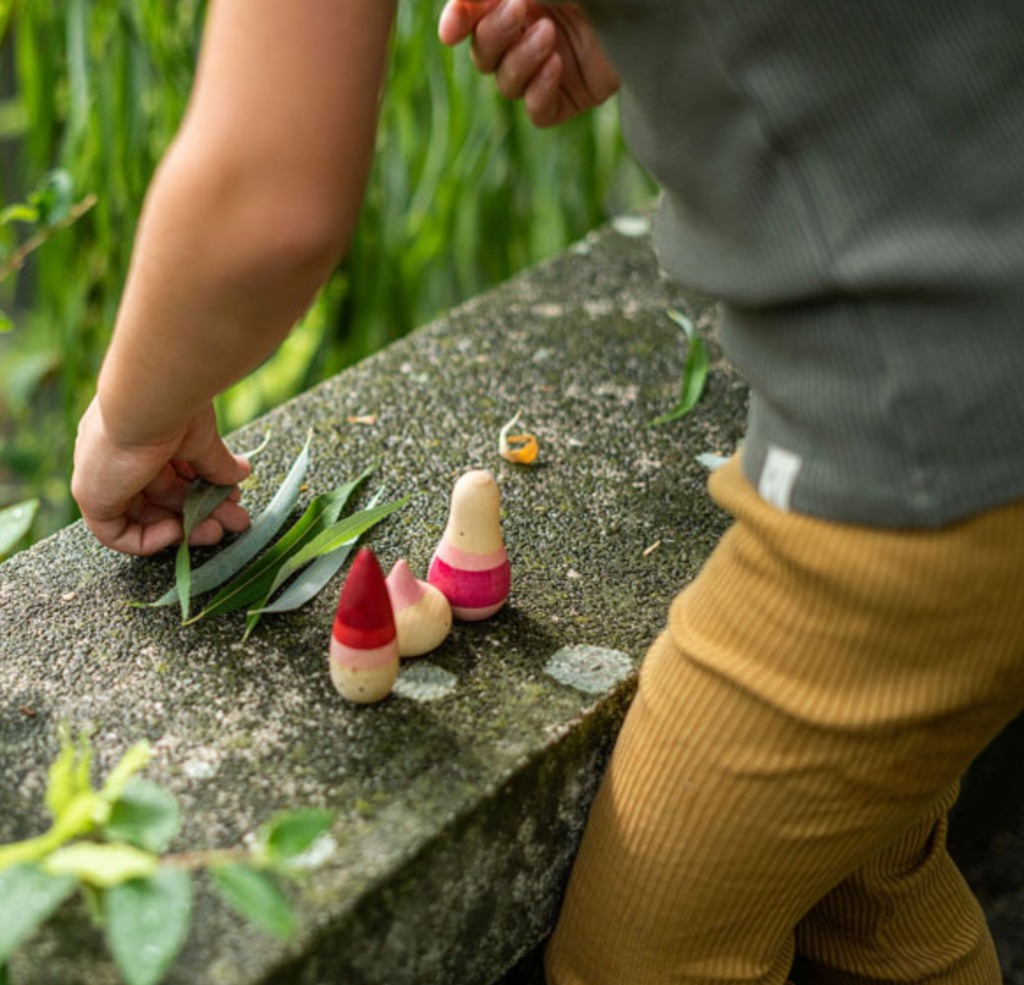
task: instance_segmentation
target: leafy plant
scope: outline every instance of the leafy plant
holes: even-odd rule
[[[0,983],[8,982],[7,963],[13,951],[33,935],[77,889],[85,895],[91,917],[103,928],[113,959],[128,985],[155,985],[165,977],[184,943],[191,920],[194,872],[205,870],[215,891],[227,905],[264,931],[285,939],[293,934],[297,923],[282,881],[302,876],[310,848],[327,833],[334,819],[333,812],[319,809],[281,812],[260,827],[253,849],[218,849],[166,854],[180,828],[180,810],[174,797],[161,786],[137,777],[152,755],[147,742],[132,745],[97,791],[89,783],[93,748],[85,734],[73,742],[67,726],[61,726],[59,755],[49,769],[45,801],[54,821],[48,832],[24,841],[0,846],[0,909],[6,917],[0,923]]]
[[[680,399],[674,408],[649,422],[653,426],[679,419],[689,413],[697,404],[704,390],[710,366],[710,361],[707,349],[692,321],[682,313],[674,309],[669,309],[666,314],[683,330],[688,342],[687,356],[682,377]]]

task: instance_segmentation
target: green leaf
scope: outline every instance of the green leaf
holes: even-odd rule
[[[244,534],[191,573],[190,595],[194,596],[213,589],[224,583],[255,557],[279,530],[296,502],[309,462],[309,439],[306,443],[280,487],[267,507]],[[155,607],[172,603],[178,595],[173,588],[150,605]]]
[[[10,979],[6,964],[0,964],[0,985],[10,985]]]
[[[143,740],[132,745],[124,754],[108,775],[100,794],[108,803],[113,804],[120,798],[125,787],[129,780],[149,763],[153,755],[152,748],[147,741]]]
[[[345,545],[380,522],[389,515],[407,504],[412,496],[407,496],[400,500],[361,511],[334,524],[319,534],[288,559],[278,572],[268,594],[268,600],[283,583],[302,567],[318,557]]]
[[[124,841],[143,849],[160,854],[167,850],[180,829],[181,820],[179,804],[171,793],[151,781],[140,779],[134,779],[127,784],[118,800],[114,804],[108,821],[104,828],[104,836],[109,841]]]
[[[4,964],[14,949],[30,936],[57,908],[75,889],[78,881],[71,875],[49,875],[35,865],[19,864],[0,873],[0,913],[4,913],[0,925],[0,968]]]
[[[652,426],[676,420],[687,414],[695,407],[703,392],[709,371],[710,361],[708,353],[703,340],[695,334],[689,339],[687,357],[683,373],[680,400],[673,409],[650,422]]]
[[[77,842],[54,852],[42,862],[43,870],[50,875],[71,875],[82,881],[101,888],[111,887],[132,879],[148,876],[157,868],[158,858],[133,846],[119,843],[101,844],[90,842]]]
[[[14,327],[14,323],[6,312],[0,309],[0,334],[6,333],[12,331]]]
[[[263,854],[272,862],[285,862],[300,855],[309,849],[318,838],[328,830],[333,822],[335,815],[333,811],[321,809],[311,809],[300,811],[280,812],[259,828],[258,844]]]
[[[61,223],[68,215],[72,207],[74,196],[74,183],[69,173],[62,169],[56,169],[46,174],[36,189],[28,195],[29,203],[37,212],[38,216],[37,220],[40,224],[51,228]]]
[[[68,727],[64,724],[60,730],[60,752],[48,770],[48,779],[44,802],[54,818],[59,817],[73,799],[78,791],[76,777],[77,750],[71,740]]]
[[[0,210],[0,225],[4,225],[13,222],[34,223],[38,221],[39,215],[38,209],[26,204],[20,203],[14,203]]]
[[[0,557],[11,552],[22,538],[26,535],[34,519],[39,506],[39,499],[30,499],[0,510]]]
[[[186,939],[190,922],[192,902],[192,884],[190,874],[182,869],[163,866],[147,877],[126,882],[106,891],[107,940],[117,966],[128,985],[155,985],[164,978]]]
[[[192,531],[216,509],[231,493],[233,486],[212,484],[198,477],[190,485],[186,493],[183,509],[183,537],[176,556],[176,590],[181,609],[183,622],[187,621],[191,591],[191,571],[188,541]]]
[[[336,520],[356,483],[352,482],[333,491],[316,497],[307,508],[303,515],[264,555],[254,562],[220,590],[206,606],[191,622],[208,616],[236,610],[265,597],[278,568],[288,556]]]
[[[277,882],[270,874],[241,865],[232,864],[212,867],[208,871],[214,886],[225,902],[241,915],[269,933],[280,938],[290,938],[295,930],[295,917],[290,903]]]
[[[346,542],[338,548],[318,558],[304,571],[299,573],[287,590],[283,592],[276,601],[261,608],[249,610],[247,614],[247,622],[243,641],[249,636],[259,621],[262,614],[292,611],[316,596],[345,563],[358,540],[358,536]],[[383,492],[382,487],[369,503],[367,509],[376,506]]]

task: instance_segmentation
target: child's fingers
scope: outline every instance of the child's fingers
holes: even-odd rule
[[[518,99],[523,96],[527,88],[552,53],[554,48],[556,37],[554,26],[547,18],[537,21],[508,52],[501,61],[495,74],[495,82],[500,93],[508,99]]]
[[[480,20],[503,0],[448,0],[439,18],[438,33],[440,41],[447,46],[453,46],[463,41],[472,34]]]
[[[562,122],[563,111],[562,96],[560,89],[563,67],[561,56],[556,53],[550,56],[539,71],[533,77],[527,87],[523,97],[525,109],[532,123],[539,128],[555,126]]]
[[[154,554],[178,542],[181,538],[182,528],[180,520],[169,516],[148,522],[133,519],[127,514],[110,519],[100,519],[85,514],[83,518],[86,524],[99,541],[108,548],[133,555],[145,556]]]
[[[247,529],[250,524],[250,518],[248,512],[230,497],[216,508],[211,515],[228,533],[239,533]]]
[[[488,74],[496,71],[502,60],[522,38],[526,27],[527,9],[523,0],[503,0],[500,4],[478,22],[473,33],[471,56],[474,65],[482,73]]]

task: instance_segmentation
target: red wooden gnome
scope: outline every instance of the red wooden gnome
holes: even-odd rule
[[[509,595],[511,575],[509,563],[500,528],[500,494],[494,477],[486,470],[473,470],[462,475],[453,488],[448,523],[431,562],[427,580],[447,597],[456,618],[471,621],[486,619],[500,609]]]
[[[358,552],[342,587],[332,631],[329,656],[331,678],[336,689],[348,700],[362,704],[378,702],[389,694],[397,678],[399,663],[398,641],[392,606],[382,571],[371,549],[363,548]]]

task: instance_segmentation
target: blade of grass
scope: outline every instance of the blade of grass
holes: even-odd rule
[[[238,572],[267,545],[284,523],[298,498],[302,482],[308,468],[310,437],[306,443],[270,503],[244,534],[191,573],[190,596],[195,596],[218,587]],[[148,606],[159,607],[172,603],[177,595],[173,588]],[[369,473],[364,473],[357,482]]]
[[[680,400],[671,410],[651,421],[649,426],[654,426],[672,421],[683,417],[695,407],[704,390],[710,366],[710,358],[705,345],[692,323],[686,316],[675,310],[668,310],[668,315],[686,334],[688,341],[687,355],[682,378]]]
[[[262,556],[221,589],[199,614],[189,621],[189,625],[208,616],[232,611],[245,606],[262,597],[281,564],[293,553],[335,523],[350,496],[367,473],[363,473],[356,479],[330,492],[316,497],[299,520]]]
[[[191,590],[191,568],[188,544],[189,537],[196,526],[209,516],[227,497],[234,487],[215,485],[197,477],[190,485],[186,493],[183,510],[183,536],[176,555],[176,590],[181,609],[183,622],[188,619],[189,601]]]
[[[248,610],[246,627],[243,642],[247,639],[263,614],[291,611],[300,607],[317,595],[328,582],[343,566],[359,538],[355,536],[333,551],[323,555],[312,562],[306,570],[300,573],[290,587],[280,595],[277,601],[262,608]],[[371,509],[377,505],[383,493],[383,487],[380,488],[366,508]]]

